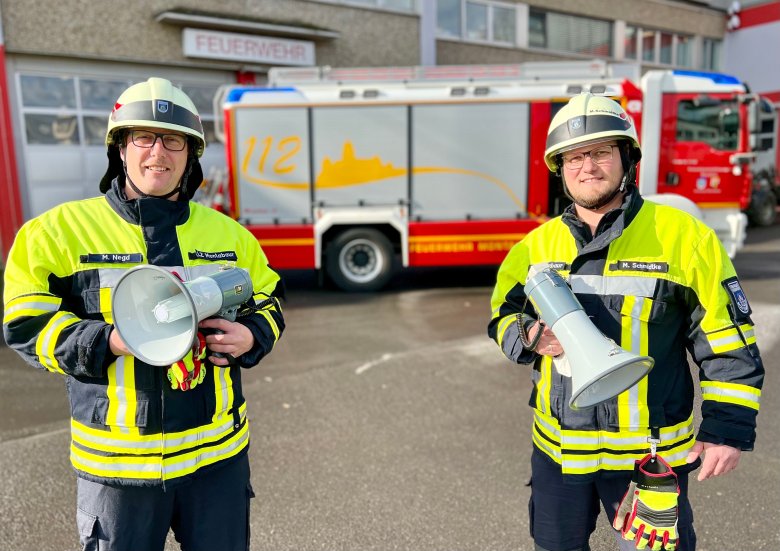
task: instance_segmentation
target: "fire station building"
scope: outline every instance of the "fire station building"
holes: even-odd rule
[[[104,140],[107,116],[115,100],[128,85],[158,75],[176,82],[195,101],[203,120],[209,144],[203,160],[204,174],[224,164],[224,150],[214,137],[214,93],[225,83],[263,83],[269,67],[326,65],[336,67],[474,64],[509,64],[527,61],[603,59],[636,64],[643,70],[654,68],[724,70],[724,42],[729,14],[720,2],[667,0],[419,0],[226,0],[216,3],[204,0],[172,0],[84,3],[79,0],[0,0],[0,127],[2,148],[0,185],[13,206],[0,224],[18,227],[22,221],[64,201],[93,196],[106,165]],[[11,244],[2,242],[4,253]]]

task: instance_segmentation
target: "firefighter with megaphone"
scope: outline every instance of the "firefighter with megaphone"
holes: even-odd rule
[[[572,204],[562,213],[526,235],[508,254],[498,272],[488,333],[511,361],[531,365],[533,388],[529,404],[533,407],[530,516],[531,535],[538,551],[586,551],[602,505],[612,525],[619,549],[694,550],[696,541],[691,508],[687,495],[689,473],[700,467],[699,481],[736,469],[742,451],[753,450],[764,369],[758,352],[749,304],[730,260],[714,232],[695,217],[678,209],[641,198],[635,181],[641,151],[634,122],[620,104],[606,97],[585,93],[574,97],[551,118],[544,160],[551,171],[562,178],[564,189]],[[687,351],[698,367],[702,398],[700,426],[694,427],[694,382],[688,364]],[[630,352],[627,371],[614,360],[617,351]],[[592,323],[604,336],[593,337]],[[612,379],[613,372],[627,375]]]
[[[256,365],[274,346],[285,327],[278,301],[282,289],[279,276],[270,268],[256,238],[235,220],[191,200],[203,178],[199,160],[206,145],[200,117],[192,99],[166,79],[150,78],[123,91],[109,116],[106,140],[109,167],[100,184],[101,197],[61,204],[26,223],[17,234],[6,265],[3,326],[6,342],[34,367],[65,375],[71,409],[71,462],[77,474],[77,523],[82,549],[163,551],[169,529],[184,549],[237,551],[249,548],[249,505],[252,494],[248,459],[249,433],[246,402],[242,394],[241,371]]]

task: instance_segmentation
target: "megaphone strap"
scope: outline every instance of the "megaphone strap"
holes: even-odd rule
[[[661,441],[660,436],[660,432],[658,427],[651,427],[651,434],[647,440],[650,445],[650,457],[655,459],[657,454],[657,447]]]
[[[518,313],[516,316],[516,321],[519,337],[523,347],[529,350],[534,350],[538,344],[543,332],[544,324],[542,320],[535,320],[534,318]],[[539,324],[539,329],[532,339],[525,330],[525,323],[530,322],[529,326],[537,321]]]

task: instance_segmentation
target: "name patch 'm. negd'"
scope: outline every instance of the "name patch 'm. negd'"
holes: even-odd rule
[[[197,250],[188,253],[189,260],[193,260],[197,259],[213,261],[237,261],[238,259],[237,254],[233,251],[210,252]]]
[[[669,264],[665,262],[652,262],[624,260],[619,260],[609,266],[610,271],[637,271],[644,272],[669,273]]]
[[[92,263],[104,263],[114,264],[112,263],[123,264],[130,263],[137,264],[143,262],[143,253],[89,253],[91,254],[80,255],[79,259],[81,263],[87,264]]]

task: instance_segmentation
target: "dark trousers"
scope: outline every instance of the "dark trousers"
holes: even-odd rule
[[[597,476],[592,482],[579,484],[565,483],[559,466],[541,452],[534,448],[532,455],[531,497],[529,502],[530,528],[537,551],[588,551],[590,534],[596,529],[596,521],[602,505],[611,524],[618,506],[627,491],[632,475],[631,471],[609,473]],[[693,526],[693,514],[687,495],[689,474],[678,472],[680,491],[678,503],[678,551],[695,551],[696,538]],[[618,531],[614,531],[616,538],[616,548],[636,551],[635,542],[623,540]]]
[[[183,551],[245,551],[249,549],[249,501],[254,495],[251,488],[248,457],[245,455],[220,468],[164,491],[158,487],[109,486],[79,478],[77,482],[77,521],[82,549],[86,551],[160,551],[164,549],[167,533],[171,528]]]

